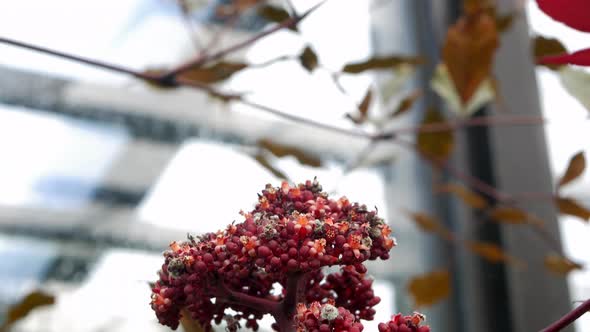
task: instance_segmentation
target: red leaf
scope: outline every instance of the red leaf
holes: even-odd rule
[[[586,0],[537,0],[537,3],[540,9],[546,14],[555,20],[565,24],[570,27],[583,32],[590,32],[590,21],[588,18],[588,13],[590,13],[590,1]]]
[[[590,48],[582,50],[570,54],[566,54],[550,56],[546,56],[539,59],[539,64],[570,64],[584,66],[590,66]]]

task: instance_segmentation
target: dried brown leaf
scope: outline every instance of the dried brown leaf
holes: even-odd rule
[[[194,68],[186,72],[184,72],[179,76],[188,80],[197,81],[203,83],[216,83],[225,80],[229,78],[236,73],[248,67],[248,64],[243,63],[239,62],[230,62],[222,61],[214,64],[210,66]]]
[[[418,133],[417,142],[417,146],[420,151],[426,154],[430,157],[434,157],[438,158],[447,159],[452,152],[454,145],[454,132],[450,131],[428,132],[423,131]],[[431,108],[427,111],[421,124],[424,125],[439,123],[444,123],[445,119],[439,111]]]
[[[231,62],[221,61],[212,65],[201,67],[197,67],[181,73],[179,77],[188,80],[206,84],[217,83],[226,80],[236,73],[248,67],[248,64],[237,62]],[[158,68],[154,69],[149,69],[142,72],[145,74],[155,76],[162,75],[168,71],[165,69]],[[172,88],[176,87],[174,84],[170,85],[161,85],[154,81],[145,81],[150,85],[157,88]]]
[[[503,32],[509,29],[512,25],[515,19],[520,15],[518,10],[512,13],[504,14],[499,14],[497,8],[495,1],[491,0],[466,0],[462,2],[464,7],[464,12],[471,15],[476,14],[480,12],[484,12],[496,18],[495,19],[496,25],[498,32]]]
[[[466,245],[469,250],[492,263],[503,263],[501,262],[512,264],[518,267],[525,267],[524,263],[520,260],[504,252],[501,247],[497,245],[492,243],[480,242],[466,242]]]
[[[515,19],[521,14],[517,13],[510,13],[508,14],[500,15],[496,15],[495,20],[496,18],[496,24],[498,32],[502,33],[503,32],[507,31],[511,28],[514,23]]]
[[[299,56],[299,60],[301,64],[304,68],[310,72],[311,72],[316,68],[317,68],[319,62],[316,54],[310,46],[307,46]]]
[[[578,217],[582,219],[587,222],[589,221],[590,217],[590,210],[579,203],[575,200],[571,198],[557,197],[555,199],[555,203],[558,208],[560,213]]]
[[[9,308],[6,313],[6,317],[1,327],[0,326],[0,331],[6,331],[13,324],[19,320],[27,316],[30,312],[39,307],[51,305],[55,304],[55,298],[53,295],[40,291],[33,291],[25,297],[18,303]]]
[[[289,13],[284,9],[280,7],[267,4],[260,7],[257,12],[262,17],[271,22],[280,23],[290,18]]]
[[[445,184],[437,188],[438,191],[447,193],[451,193],[455,195],[461,199],[464,203],[473,208],[478,209],[482,209],[487,207],[487,202],[485,198],[469,189],[461,185],[455,184]]]
[[[372,91],[370,88],[366,93],[358,108],[360,113],[363,118],[367,118],[369,108],[372,100]]]
[[[567,49],[565,47],[558,39],[552,38],[548,38],[541,36],[537,36],[533,39],[532,46],[533,50],[533,55],[536,60],[546,56],[558,55],[560,54],[567,53]],[[563,66],[560,65],[542,65],[554,70],[555,70]]]
[[[192,318],[190,312],[186,309],[182,309],[181,314],[180,323],[182,327],[185,332],[205,332],[205,331],[199,323],[199,322],[193,319]]]
[[[560,179],[557,186],[559,188],[566,184],[567,184],[576,179],[583,173],[586,167],[586,163],[584,154],[583,150],[574,155],[570,160],[566,171],[564,175]]]
[[[373,96],[372,90],[370,88],[366,93],[361,102],[358,106],[358,114],[351,114],[349,113],[345,116],[356,124],[360,124],[365,122],[368,118],[368,113]]]
[[[275,176],[279,179],[288,180],[288,177],[281,171],[272,165],[268,160],[263,154],[259,153],[254,156],[254,159],[263,167],[269,171]]]
[[[463,16],[452,26],[448,29],[446,38],[442,52],[442,58],[464,106],[468,104],[471,99],[482,83],[490,78],[494,55],[498,45],[498,32],[496,26],[495,18],[487,12],[479,12],[474,14]]]
[[[570,260],[567,258],[560,255],[554,254],[550,254],[545,257],[544,262],[545,267],[550,271],[555,273],[559,275],[566,275],[571,272],[575,270],[582,270],[583,266]]]
[[[422,91],[418,90],[415,90],[403,99],[400,102],[397,106],[395,110],[391,113],[390,117],[392,118],[400,115],[405,113],[411,109],[414,104],[422,95]]]
[[[426,232],[436,234],[444,239],[448,240],[452,240],[453,236],[451,232],[442,224],[434,217],[422,212],[407,212],[407,213],[419,228]]]
[[[404,65],[415,65],[422,64],[424,61],[422,57],[416,56],[389,56],[387,57],[375,57],[362,62],[352,63],[348,64],[343,67],[342,71],[346,73],[357,74],[369,70],[389,69],[393,69],[399,66]]]
[[[418,212],[416,213],[412,213],[410,214],[415,223],[423,230],[427,232],[436,232],[441,228],[440,224],[435,218],[424,213]]]
[[[483,11],[494,12],[495,12],[495,5],[493,1],[489,0],[464,0],[463,3],[463,8],[465,13],[472,14]]]
[[[268,139],[263,139],[258,142],[258,146],[270,152],[274,155],[278,157],[293,156],[302,164],[314,167],[321,167],[322,165],[321,159],[301,149],[276,143]]]
[[[425,274],[412,277],[407,286],[407,288],[414,300],[415,306],[419,307],[432,305],[448,297],[451,290],[450,273],[446,270],[438,270]]]
[[[528,222],[528,216],[526,212],[518,208],[514,207],[503,206],[493,207],[489,213],[490,218],[498,222],[512,224],[524,224]]]

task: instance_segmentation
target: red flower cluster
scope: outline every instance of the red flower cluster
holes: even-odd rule
[[[355,319],[355,315],[343,307],[336,307],[334,301],[323,304],[314,301],[309,307],[303,304],[298,304],[296,318],[298,332],[359,332],[363,331],[363,325]],[[415,313],[409,316],[404,316],[401,314],[394,315],[389,322],[378,324],[379,332],[430,332],[430,327],[425,325],[420,325],[425,319],[424,315],[419,313]]]
[[[542,11],[556,21],[563,23],[570,27],[583,32],[590,32],[590,1],[586,0],[537,0],[537,4]],[[571,64],[585,66],[590,66],[590,48],[568,54],[564,54],[552,56],[546,56],[539,61],[544,64]]]
[[[355,319],[355,315],[343,307],[335,307],[333,303],[327,303],[322,305],[318,302],[314,302],[308,307],[303,304],[298,304],[296,318],[298,332],[342,332],[346,331],[351,332],[361,332],[363,329],[363,325]]]
[[[160,278],[153,289],[151,305],[161,323],[174,328],[178,326],[182,308],[184,309],[206,329],[210,330],[213,321],[229,320],[233,330],[241,318],[246,320],[245,326],[256,330],[263,314],[277,312],[279,307],[289,300],[290,292],[304,295],[292,304],[293,314],[296,302],[315,300],[326,301],[331,298],[340,306],[352,311],[352,321],[372,318],[374,314],[372,307],[379,302],[379,298],[374,296],[370,280],[363,278],[366,271],[362,261],[389,258],[389,251],[395,244],[389,228],[375,211],[368,211],[366,206],[350,202],[344,197],[337,200],[330,199],[316,180],[293,186],[284,183],[278,189],[268,185],[263,191],[254,210],[243,214],[245,221],[229,225],[225,230],[196,237],[189,236],[188,242],[173,242],[164,254],[165,261],[159,274]],[[321,267],[343,265],[342,273],[329,275],[324,283]],[[307,281],[296,291],[289,288],[295,278]],[[273,291],[277,284],[283,286],[283,293],[275,295]],[[239,313],[228,317],[225,312],[228,307]]]
[[[374,294],[372,287],[373,280],[366,277],[365,273],[366,269],[363,264],[356,267],[350,266],[346,266],[342,268],[340,273],[329,274],[320,285],[319,281],[323,279],[323,275],[319,275],[314,284],[308,287],[307,296],[307,303],[318,301],[324,303],[333,302],[335,306],[347,308],[351,312],[352,312],[357,320],[373,320],[375,313],[374,307],[382,300]]]
[[[397,314],[393,316],[389,322],[385,323],[380,323],[378,326],[379,332],[430,332],[430,326],[419,326],[425,319],[424,315],[419,313],[415,313],[409,316],[404,316],[401,314]]]

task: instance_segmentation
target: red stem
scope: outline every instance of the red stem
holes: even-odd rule
[[[575,308],[555,322],[544,329],[539,332],[556,332],[560,331],[572,323],[584,314],[590,310],[590,299],[584,302],[579,306]]]
[[[279,332],[291,332],[296,330],[294,319],[297,303],[305,303],[305,286],[307,282],[307,274],[297,272],[288,275],[287,278],[285,298],[281,301],[279,306],[276,311],[271,312],[279,327]]]
[[[275,312],[281,303],[275,301],[246,294],[238,291],[233,290],[229,288],[222,282],[218,286],[218,292],[216,296],[229,303],[245,306],[258,311],[266,313],[267,312]]]

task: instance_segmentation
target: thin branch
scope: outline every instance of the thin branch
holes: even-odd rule
[[[586,313],[590,311],[590,299],[584,302],[579,306],[574,309],[552,324],[539,332],[556,332],[560,331],[570,325],[580,317]]]
[[[495,125],[532,124],[541,123],[539,118],[521,117],[514,119],[505,118],[494,120],[490,117],[478,120],[474,119],[443,124],[436,124],[397,130],[382,134],[373,134],[363,131],[344,129],[287,113],[246,99],[241,95],[224,93],[204,83],[174,76],[158,76],[133,70],[128,68],[65,53],[34,45],[0,37],[0,43],[3,43],[55,56],[100,68],[128,75],[165,86],[187,86],[199,89],[225,101],[233,101],[256,108],[278,117],[302,124],[354,137],[372,140],[372,141],[387,140],[417,152],[434,166],[444,169],[460,180],[474,189],[502,203],[510,203],[511,196],[503,193],[479,179],[456,169],[446,162],[432,156],[427,155],[411,142],[400,139],[397,134],[424,131],[432,132],[439,131],[445,131],[465,127]],[[215,54],[225,54],[239,48],[242,43],[221,51]],[[558,252],[562,252],[556,241],[550,241]],[[318,7],[316,5],[302,16],[302,18]],[[213,58],[218,55],[213,54]]]
[[[124,67],[99,61],[78,56],[50,49],[43,47],[22,42],[6,38],[0,37],[0,43],[11,45],[22,48],[39,52],[40,53],[51,55],[58,57],[93,66],[99,68],[130,75],[137,78],[155,82],[159,81],[159,78],[153,75],[140,72]]]
[[[235,101],[248,106],[256,108],[270,114],[272,114],[278,117],[309,126],[314,127],[349,136],[354,137],[368,139],[381,139],[381,136],[376,136],[366,132],[346,129],[337,127],[303,117],[290,114],[268,106],[259,104],[241,97],[234,100]]]
[[[406,134],[425,133],[429,133],[449,131],[467,127],[490,126],[506,125],[510,126],[531,125],[539,125],[546,122],[544,118],[535,116],[524,116],[512,115],[510,116],[485,116],[463,119],[447,122],[434,123],[424,124],[419,126],[397,129],[390,131],[389,133],[397,135]]]
[[[424,159],[428,161],[433,165],[448,172],[458,179],[467,184],[474,189],[497,201],[503,202],[508,200],[509,196],[497,190],[497,189],[478,178],[460,171],[451,165],[446,161],[434,156],[433,156],[419,148],[417,145],[412,142],[401,139],[398,136],[391,140],[394,143],[410,150],[415,151]]]
[[[196,51],[200,51],[198,50],[202,48],[202,44],[194,28],[190,14],[190,10],[186,0],[179,0],[178,2],[180,9],[183,22],[186,28],[187,33],[189,38],[193,44]]]
[[[306,17],[322,5],[325,2],[321,2],[314,6],[301,15],[296,17],[291,17],[271,28],[263,31],[254,36],[236,44],[212,54],[203,54],[198,56],[194,59],[171,70],[163,75],[163,79],[169,79],[193,68],[201,66],[207,62],[219,59],[229,54],[244,48],[267,36],[285,28],[289,28],[295,26]]]
[[[288,11],[290,15],[296,17],[297,15],[297,14],[296,10],[291,0],[284,0],[285,6],[287,7],[287,11]]]
[[[198,56],[199,57],[204,57],[212,49],[218,44],[220,43],[222,39],[225,34],[236,26],[240,19],[242,12],[238,11],[231,15],[227,21],[216,31],[215,31],[213,35],[208,42],[206,46]]]
[[[363,148],[356,156],[351,162],[346,165],[343,171],[343,175],[344,175],[350,172],[362,164],[363,161],[373,152],[377,145],[379,141],[377,140],[371,140],[368,145]]]
[[[447,161],[431,155],[421,149],[413,143],[399,138],[398,136],[392,137],[391,142],[415,152],[433,166],[446,171],[459,180],[471,188],[487,196],[500,203],[507,205],[514,206],[513,197],[509,194],[503,192],[485,182],[478,178],[464,172],[454,167]],[[532,229],[551,246],[553,250],[563,255],[563,250],[558,242],[542,225],[542,223],[532,223]],[[540,222],[540,219],[534,215],[528,213],[529,217]]]
[[[294,56],[290,55],[283,55],[263,62],[251,64],[248,64],[248,68],[252,69],[253,68],[264,68],[279,62],[288,61],[298,59]]]

